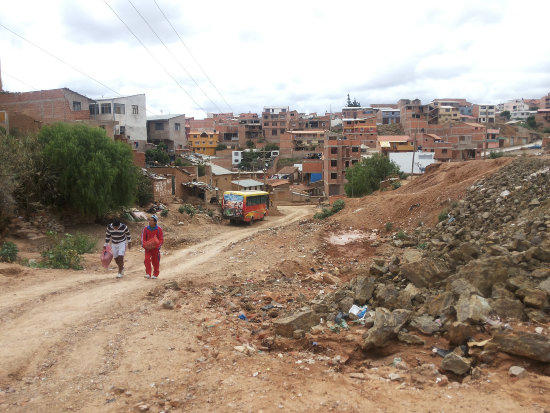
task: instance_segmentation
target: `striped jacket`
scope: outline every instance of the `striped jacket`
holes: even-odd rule
[[[124,224],[122,222],[116,230],[113,227],[111,223],[107,228],[105,239],[105,244],[108,244],[111,239],[113,244],[118,244],[125,241],[131,242],[131,236],[128,227]]]

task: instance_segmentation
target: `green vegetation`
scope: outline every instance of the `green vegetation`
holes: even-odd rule
[[[401,231],[403,230],[399,231],[396,235],[397,238],[401,240],[405,239],[407,238],[407,234],[403,231]]]
[[[153,199],[153,189],[151,181],[146,174],[140,173],[137,179],[137,189],[136,200],[139,206],[143,207],[150,203]]]
[[[206,172],[206,166],[204,164],[200,164],[197,166],[198,172],[198,176],[200,177],[205,176]]]
[[[0,261],[2,262],[6,262],[10,263],[15,262],[17,258],[18,250],[17,246],[12,242],[3,242],[0,251]]]
[[[107,137],[104,130],[79,124],[59,124],[47,125],[40,130],[39,141],[44,147],[43,155],[45,163],[55,177],[56,187],[59,192],[59,197],[56,201],[56,205],[75,210],[85,216],[100,216],[110,210],[129,205],[133,202],[136,194],[138,172],[133,163],[133,156],[131,148],[122,142],[115,142]]]
[[[526,120],[526,122],[525,122],[528,128],[532,129],[536,129],[537,128],[537,124],[534,116],[529,116]]]
[[[246,141],[247,148],[255,148],[255,146],[256,146],[254,142],[255,141],[250,140]]]
[[[273,143],[267,143],[264,148],[265,151],[268,151],[279,150],[279,146],[277,144]]]
[[[354,97],[353,103],[350,98],[349,94],[348,92],[347,99],[346,107],[361,107],[360,101],[359,103]]]
[[[181,214],[186,213],[191,216],[193,216],[195,215],[197,211],[192,205],[188,204],[184,204],[178,208],[178,212]]]
[[[401,182],[399,181],[395,181],[393,182],[392,183],[392,187],[394,190],[399,188],[400,186],[401,188]]]
[[[492,159],[496,159],[504,156],[504,152],[502,151],[491,151],[489,155],[489,158]]]
[[[299,163],[302,161],[298,158],[279,158],[277,165],[278,169],[280,169],[285,166],[291,166],[295,164],[295,163]]]
[[[441,222],[447,219],[449,215],[448,216],[448,211],[447,209],[443,209],[445,210],[441,211],[438,217],[438,221]]]
[[[550,127],[546,127],[545,129],[544,127],[543,133],[550,134]]]
[[[163,217],[167,217],[168,215],[168,209],[163,209],[160,214],[162,218]]]
[[[422,242],[424,243],[420,243],[415,247],[420,250],[424,250],[427,249],[428,245],[426,242]]]
[[[145,152],[145,159],[147,164],[152,164],[156,163],[160,165],[168,165],[170,162],[170,157],[167,151],[167,147],[164,143],[160,143],[155,149],[150,149]]]
[[[379,154],[374,155],[365,159],[346,170],[346,177],[348,181],[345,185],[345,192],[350,197],[361,197],[370,194],[374,191],[379,189],[381,181],[385,179],[390,175],[399,174],[399,167],[387,157]]]
[[[82,269],[80,262],[81,255],[92,251],[95,246],[95,242],[85,235],[81,235],[73,236],[66,233],[62,239],[57,233],[49,232],[48,235],[51,241],[51,246],[41,254],[43,258],[38,266],[45,268],[68,269]]]
[[[226,150],[227,149],[227,145],[224,143],[218,143],[216,147],[216,151]]]
[[[393,227],[393,223],[391,222],[386,222],[385,226],[385,230],[388,232],[390,232]]]
[[[506,110],[502,112],[499,114],[507,120],[510,120],[511,116],[511,115],[510,111]]]
[[[336,200],[333,204],[333,205],[331,209],[323,208],[322,212],[316,213],[314,216],[315,219],[324,219],[338,212],[344,208],[345,204],[346,203],[342,200]]]

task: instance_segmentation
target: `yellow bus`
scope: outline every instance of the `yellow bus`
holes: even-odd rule
[[[225,218],[230,220],[230,223],[234,223],[238,221],[246,222],[250,224],[258,220],[263,220],[268,213],[269,205],[269,193],[262,191],[227,191],[223,193],[222,206],[222,216]]]

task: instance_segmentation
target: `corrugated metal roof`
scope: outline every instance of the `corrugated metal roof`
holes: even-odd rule
[[[262,186],[263,184],[264,183],[251,179],[244,179],[242,180],[232,181],[232,183],[246,188],[249,187],[258,186]]]

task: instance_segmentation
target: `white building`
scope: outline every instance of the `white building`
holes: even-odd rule
[[[413,162],[413,152],[389,152],[389,159],[397,164],[400,170],[405,173],[411,173],[412,168],[413,174],[419,174],[424,173],[425,168],[429,165],[438,162],[434,159],[435,153],[431,152],[426,152],[418,151],[414,153],[414,165]]]
[[[111,120],[116,122],[113,127],[113,135],[122,135],[132,142],[134,148],[144,150],[147,141],[146,112],[146,99],[145,94],[138,94],[138,95],[109,98],[95,99],[89,106],[91,119],[104,120]]]

